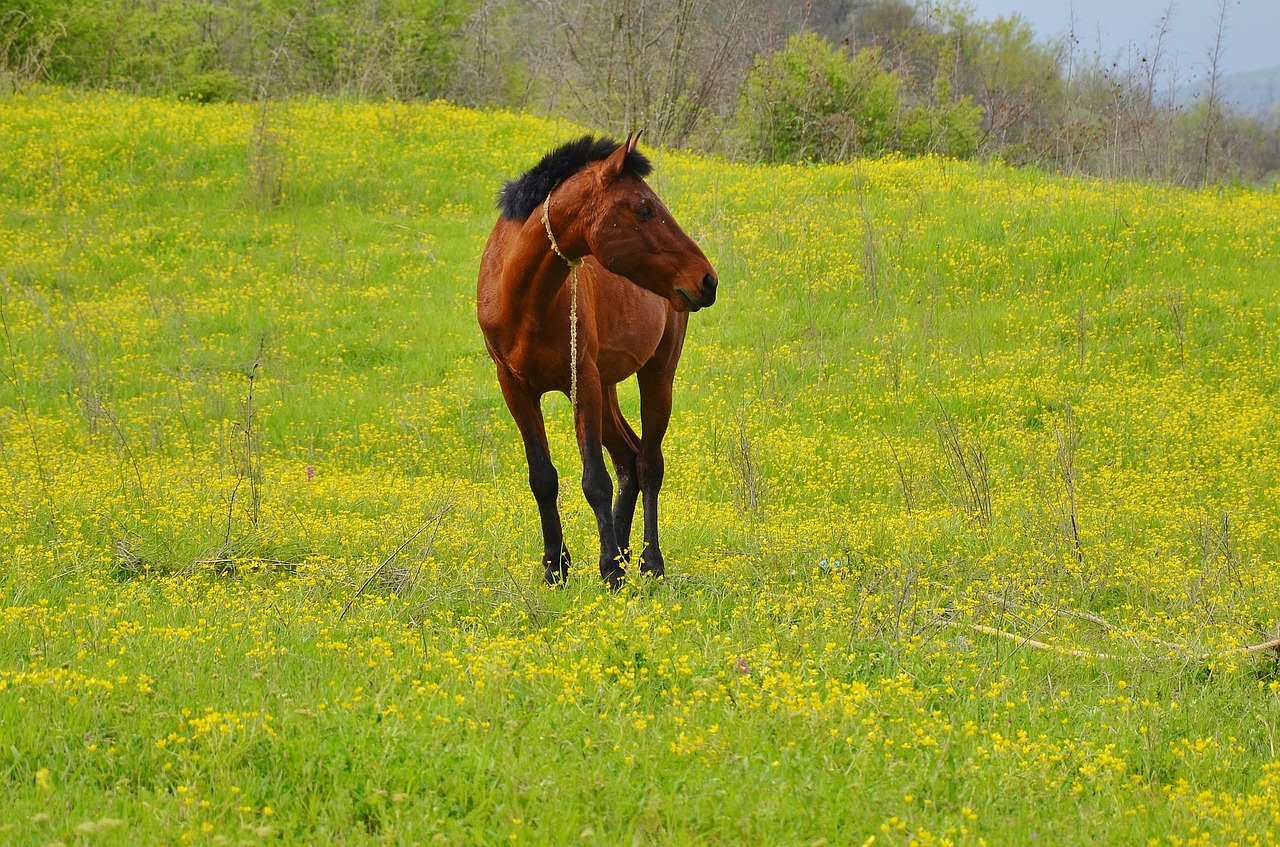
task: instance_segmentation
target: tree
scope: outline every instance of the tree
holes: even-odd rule
[[[1038,141],[1061,117],[1064,88],[1055,49],[1036,42],[1033,29],[1017,14],[955,30],[965,55],[962,87],[983,107],[983,144],[987,149],[1018,153],[1015,158],[1025,160]]]

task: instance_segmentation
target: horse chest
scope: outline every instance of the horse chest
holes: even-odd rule
[[[603,384],[615,384],[633,375],[651,358],[661,342],[663,324],[655,321],[614,327],[612,332],[601,332],[598,338],[597,365]]]
[[[662,340],[664,322],[651,318],[627,322],[610,322],[592,327],[581,324],[579,334],[579,354],[580,368],[593,369],[598,373],[602,384],[616,384],[635,374],[654,354]],[[566,389],[570,376],[570,342],[563,329],[534,324],[504,338],[490,339],[495,358],[534,394]]]

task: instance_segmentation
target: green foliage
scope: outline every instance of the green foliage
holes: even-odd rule
[[[960,90],[970,94],[982,106],[985,143],[988,148],[1005,151],[1005,155],[1019,160],[1032,157],[1045,134],[1060,120],[1065,94],[1065,83],[1053,45],[1036,41],[1034,32],[1026,21],[1017,15],[986,21],[972,21],[965,12],[958,12],[940,39],[955,45],[961,57]]]
[[[16,90],[36,82],[45,74],[50,55],[63,33],[58,27],[41,30],[26,9],[26,2],[16,2],[0,12],[0,91],[5,88]]]
[[[889,146],[897,106],[897,78],[880,70],[872,54],[859,54],[851,60],[841,51],[810,32],[794,35],[782,51],[760,58],[747,77],[738,110],[738,130],[751,153],[767,162],[847,159],[858,155],[883,153]]]
[[[855,46],[881,49],[884,66],[900,75],[904,100],[942,108],[941,103],[968,98],[981,110],[973,133],[959,142],[1018,156],[1029,142],[1038,141],[1038,133],[1060,118],[1064,84],[1054,45],[1038,42],[1029,24],[1016,14],[987,21],[974,19],[972,6],[948,1],[933,5],[927,18],[919,6],[899,0],[878,0],[859,10],[852,23]],[[939,87],[946,87],[945,95],[940,97]]]
[[[406,99],[443,96],[456,72],[456,36],[470,5],[469,0],[363,0],[359,2],[280,0],[213,2],[195,0],[156,0],[147,4],[125,0],[23,0],[18,5],[26,25],[14,49],[29,49],[42,38],[56,44],[44,71],[51,82],[97,87],[111,87],[146,94],[174,94],[197,101],[223,101],[264,92],[273,95],[316,93]],[[4,56],[7,66],[17,58]]]
[[[737,114],[737,131],[747,155],[769,162],[838,161],[899,151],[916,154],[935,152],[963,158],[975,150],[980,112],[967,97],[953,98],[949,86],[940,78],[933,100],[908,107],[900,96],[901,78],[881,67],[879,50],[863,49],[851,55],[810,32],[794,35],[783,50],[760,58],[747,76]]]
[[[1077,43],[1042,42],[1019,14],[982,21],[964,0],[834,0],[781,4],[760,0],[563,0],[92,0],[12,0],[0,10],[0,91],[21,91],[39,82],[164,96],[204,103],[314,95],[361,101],[435,99],[545,113],[620,135],[642,126],[650,142],[771,162],[842,160],[894,151],[965,158],[977,155],[1107,178],[1140,178],[1172,183],[1270,182],[1280,170],[1280,119],[1226,109],[1227,89],[1207,110],[1163,95],[1189,86],[1160,63],[1162,30],[1145,52],[1152,59],[1126,69],[1079,54]],[[1266,94],[1265,76],[1254,78],[1254,94]]]
[[[960,158],[968,157],[978,151],[984,110],[968,95],[956,97],[950,76],[939,72],[934,78],[929,99],[912,106],[906,111],[903,124],[901,150],[914,154],[938,152]],[[945,59],[949,51],[944,48],[941,52],[943,59],[942,66],[946,66]]]

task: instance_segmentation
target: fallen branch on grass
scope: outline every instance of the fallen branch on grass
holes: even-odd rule
[[[979,624],[937,618],[938,622],[947,625],[965,628],[973,631],[1016,642],[1021,646],[1083,658],[1116,660],[1135,658],[1094,651],[1072,648],[1066,648],[1018,635],[1018,634]],[[1247,655],[1271,650],[1280,653],[1280,637],[1266,642],[1212,653],[1207,653],[1190,657],[1200,661],[1212,661],[1238,655]],[[1151,659],[1148,655],[1138,658]]]
[[[1077,610],[1050,606],[1048,610],[1056,615],[1090,622],[1118,635],[1130,639],[1145,639],[1165,647],[1187,653],[1192,653],[1190,649],[1183,645],[1163,640],[1157,636],[1140,634],[1126,631],[1096,614]],[[1034,608],[1026,604],[989,592],[983,592],[984,596],[1008,608],[1019,609],[1035,612]]]
[[[965,623],[953,621],[947,621],[950,625],[961,626],[974,631],[1017,642],[1021,646],[1026,646],[1047,651],[1084,658],[1099,659],[1118,659],[1125,658],[1117,655],[1071,648],[1065,648],[1021,636],[1010,632],[979,624]]]
[[[1280,638],[1269,641],[1240,648],[1235,648],[1216,654],[1208,655],[1203,658],[1219,658],[1239,654],[1248,654],[1273,650],[1280,653]]]

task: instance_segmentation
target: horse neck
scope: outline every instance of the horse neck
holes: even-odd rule
[[[535,318],[547,315],[568,278],[570,269],[566,261],[553,251],[538,210],[523,224],[514,231],[512,244],[507,260],[504,264],[503,281],[504,298],[512,309],[523,316]]]

